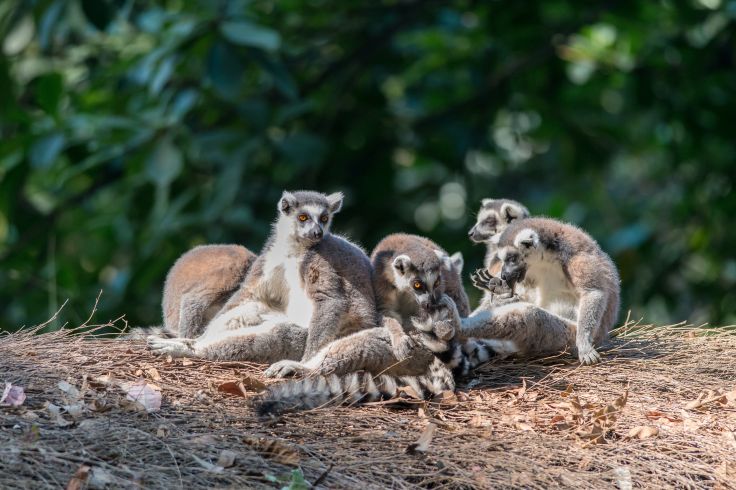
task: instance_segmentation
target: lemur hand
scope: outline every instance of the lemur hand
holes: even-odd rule
[[[476,288],[490,292],[494,294],[498,294],[507,293],[511,291],[506,282],[500,278],[492,276],[486,269],[477,269],[470,277],[473,284]]]

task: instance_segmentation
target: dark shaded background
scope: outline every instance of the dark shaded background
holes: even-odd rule
[[[402,230],[426,234],[450,250],[465,253],[466,273],[480,265],[484,251],[465,238],[482,197],[514,197],[537,213],[563,218],[586,228],[616,260],[623,276],[623,310],[653,322],[736,323],[736,262],[733,252],[736,62],[736,1],[503,2],[499,1],[213,1],[31,0],[0,2],[0,330],[42,322],[68,297],[64,318],[72,324],[85,320],[100,289],[104,289],[99,308],[101,320],[125,314],[133,325],[159,322],[161,286],[167,269],[182,252],[199,243],[238,242],[258,251],[267,233],[282,189],[344,190],[348,200],[334,227],[370,248],[386,233]]]

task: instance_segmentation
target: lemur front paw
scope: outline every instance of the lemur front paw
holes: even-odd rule
[[[601,362],[602,359],[600,354],[593,347],[589,347],[584,349],[579,349],[578,355],[581,365],[593,365]]]
[[[264,372],[264,376],[270,378],[283,378],[291,376],[303,375],[306,371],[306,367],[300,362],[291,360],[283,360],[275,363],[268,367]]]
[[[170,355],[173,357],[184,357],[193,356],[195,352],[192,339],[182,339],[178,338],[170,339],[161,338],[156,336],[149,336],[147,339],[148,348],[156,354],[161,355]]]
[[[473,284],[476,288],[496,294],[507,294],[511,292],[511,290],[505,281],[500,278],[492,276],[487,269],[477,269],[470,277]]]

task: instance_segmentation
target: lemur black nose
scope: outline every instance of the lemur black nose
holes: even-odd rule
[[[320,229],[316,229],[318,230],[314,230],[312,233],[313,238],[318,239],[323,237],[323,231]]]

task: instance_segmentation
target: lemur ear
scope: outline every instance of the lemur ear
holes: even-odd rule
[[[406,255],[403,254],[396,257],[393,262],[393,267],[399,274],[404,275],[407,271],[411,263],[411,259]]]
[[[295,196],[291,193],[287,191],[284,191],[280,199],[277,207],[280,213],[287,215],[296,207],[297,201]]]
[[[446,253],[446,252],[436,249],[433,250],[436,256],[441,260],[442,264],[445,269],[450,270],[452,269],[452,263],[449,257]]]
[[[504,203],[501,208],[500,213],[502,218],[506,223],[510,223],[514,220],[524,218],[529,216],[529,212],[524,207],[520,206],[510,203]]]
[[[539,243],[539,238],[538,234],[533,230],[528,228],[524,229],[518,233],[514,241],[514,246],[520,249],[525,249],[534,248],[538,247]]]
[[[330,213],[334,214],[340,211],[343,203],[344,196],[342,192],[336,192],[329,195],[328,194],[327,199],[329,206]]]
[[[490,207],[495,200],[496,199],[486,198],[484,199],[482,199],[481,204],[482,207]]]
[[[461,252],[456,252],[449,257],[452,264],[454,270],[459,273],[463,273],[462,272],[464,265],[464,260],[463,256]]]

